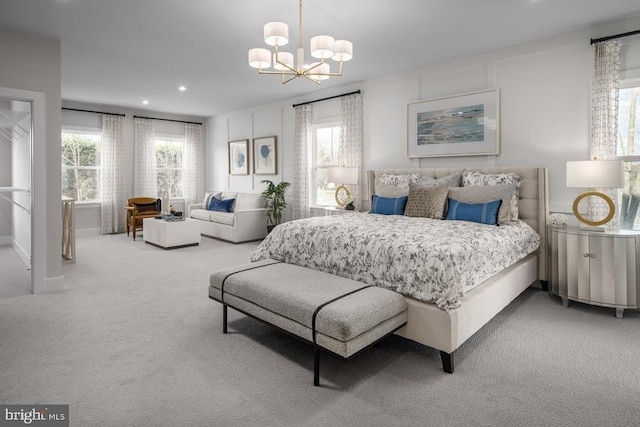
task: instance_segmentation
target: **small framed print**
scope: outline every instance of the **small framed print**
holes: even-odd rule
[[[240,140],[238,141],[229,141],[229,175],[249,175],[248,148],[248,140]]]
[[[271,136],[267,137],[257,138],[253,139],[253,151],[254,173],[256,175],[273,175],[277,174],[277,155],[276,136]]]

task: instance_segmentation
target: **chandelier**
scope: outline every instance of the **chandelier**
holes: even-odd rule
[[[270,22],[264,25],[264,40],[266,44],[274,47],[274,52],[265,48],[253,48],[248,51],[248,58],[249,66],[257,68],[260,74],[281,75],[283,85],[298,77],[304,77],[318,84],[325,80],[335,76],[342,76],[343,62],[352,59],[353,43],[347,40],[335,40],[332,36],[324,35],[313,36],[310,40],[310,52],[312,57],[320,60],[305,65],[305,52],[303,47],[302,0],[299,0],[299,41],[294,64],[294,56],[291,52],[280,51],[280,47],[285,46],[289,40],[289,28],[287,24],[282,22]],[[339,63],[339,68],[337,72],[332,72],[330,64],[324,61],[329,58]],[[266,70],[273,64],[274,70]]]

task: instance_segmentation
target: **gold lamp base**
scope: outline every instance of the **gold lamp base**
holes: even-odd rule
[[[615,206],[610,197],[603,193],[595,191],[589,191],[581,194],[576,198],[573,204],[573,212],[577,219],[588,227],[581,227],[581,228],[592,231],[605,231],[604,225],[610,221],[615,216]],[[585,218],[579,213],[578,207],[580,202],[585,198],[591,196],[600,197],[609,205],[609,214],[604,218],[597,221],[592,221]]]
[[[350,192],[344,184],[342,184],[336,188],[335,194],[335,198],[336,202],[340,207],[344,207],[347,203],[346,204],[346,200],[350,198],[351,195]]]

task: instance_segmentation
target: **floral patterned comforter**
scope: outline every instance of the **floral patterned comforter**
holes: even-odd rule
[[[416,299],[433,302],[445,311],[458,306],[464,291],[480,283],[538,249],[540,237],[530,226],[521,221],[497,226],[493,226],[464,221],[449,221],[391,215],[380,215],[364,213],[351,213],[343,215],[310,218],[283,223],[275,228],[256,249],[252,256],[253,261],[269,258],[314,269],[393,290]]]

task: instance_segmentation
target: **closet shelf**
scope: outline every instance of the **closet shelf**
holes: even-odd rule
[[[6,196],[4,193],[22,192],[26,192],[30,193],[32,191],[29,189],[17,187],[0,187],[0,198],[1,198],[10,202],[29,213],[31,213],[29,209],[23,206],[14,200]]]

